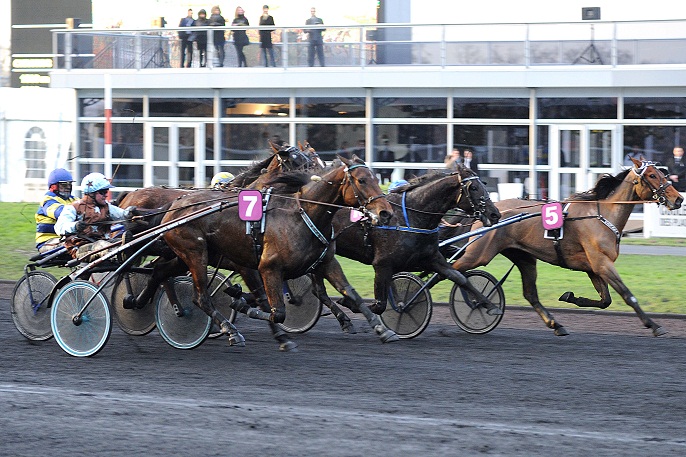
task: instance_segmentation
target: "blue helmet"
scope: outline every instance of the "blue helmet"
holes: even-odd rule
[[[63,168],[57,168],[50,173],[48,179],[48,186],[51,186],[60,182],[74,182],[72,174],[67,170]]]
[[[401,180],[396,180],[390,183],[388,190],[391,191],[395,190],[395,189],[404,185],[408,184],[408,181],[407,181],[403,179],[399,179]]]

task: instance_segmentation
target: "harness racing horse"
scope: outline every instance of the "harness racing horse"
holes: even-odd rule
[[[487,191],[477,175],[469,168],[460,165],[456,172],[446,174],[442,172],[422,176],[390,192],[387,197],[394,210],[391,226],[370,226],[366,224],[351,224],[348,211],[337,212],[333,222],[336,233],[336,254],[373,266],[375,273],[374,290],[376,303],[372,308],[375,313],[382,314],[386,307],[388,293],[393,274],[403,271],[428,271],[435,272],[461,286],[465,286],[479,298],[479,302],[496,313],[500,311],[469,283],[463,275],[454,270],[438,250],[438,226],[446,212],[453,208],[459,208],[469,217],[475,217],[487,226],[498,221],[501,215],[490,199]],[[320,296],[320,300],[329,306],[344,330],[348,332],[349,320],[334,304]],[[318,289],[323,288],[323,281],[317,280]]]
[[[232,206],[180,226],[165,233],[165,241],[191,273],[195,288],[194,302],[226,333],[235,332],[233,325],[212,306],[207,290],[207,265],[216,264],[221,257],[249,269],[258,270],[265,288],[268,304],[261,305],[272,323],[281,323],[285,317],[282,285],[284,280],[298,277],[310,272],[325,278],[345,297],[352,310],[362,312],[383,343],[397,340],[395,333],[385,328],[378,317],[364,305],[362,299],[348,282],[330,247],[332,232],[331,220],[341,205],[359,207],[371,220],[373,224],[386,224],[391,217],[392,209],[378,185],[376,177],[361,159],[354,156],[352,160],[341,158],[343,165],[323,171],[320,179],[307,183],[311,176],[300,172],[280,173],[265,184],[275,186],[267,202],[263,223],[264,231],[259,234],[246,230],[246,222],[240,220],[237,206]],[[176,200],[162,220],[162,224],[182,218],[194,211],[189,206],[212,195],[211,191],[199,191]],[[283,351],[294,347],[284,334],[274,334]],[[279,193],[279,186],[294,186],[301,188],[296,194]],[[166,276],[172,276],[175,272],[166,272]],[[154,273],[153,278],[163,275]]]
[[[559,300],[583,307],[607,308],[611,303],[608,283],[636,313],[645,327],[650,328],[656,337],[667,332],[648,317],[639,305],[638,301],[622,280],[614,265],[619,253],[621,234],[636,202],[651,201],[664,205],[671,210],[680,208],[683,198],[652,162],[632,159],[634,166],[614,176],[606,175],[600,178],[593,189],[573,195],[566,200],[563,226],[560,233],[549,233],[547,239],[541,220],[533,218],[514,223],[489,232],[480,239],[468,246],[463,255],[452,266],[462,272],[487,264],[499,253],[511,260],[521,272],[523,294],[545,323],[558,336],[568,335],[566,329],[544,308],[539,299],[536,286],[537,272],[535,262],[539,259],[548,263],[573,270],[586,272],[598,293],[600,300],[574,296],[573,292],[565,292]],[[545,202],[511,199],[496,203],[501,213],[540,212]],[[447,232],[441,236],[447,239],[455,235]]]

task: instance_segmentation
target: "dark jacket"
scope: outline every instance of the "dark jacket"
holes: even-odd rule
[[[326,29],[322,28],[318,28],[316,29],[311,29],[307,30],[309,37],[309,41],[313,43],[323,43],[322,32]],[[307,19],[306,21],[306,25],[323,25],[324,23],[322,19],[315,16]]]
[[[686,192],[686,155],[676,162],[674,157],[672,156],[668,159],[666,164],[669,171],[669,175],[678,175],[678,181],[673,183],[674,188],[680,192]]]
[[[233,30],[234,44],[237,46],[244,46],[249,44],[249,39],[245,30]],[[249,20],[243,16],[237,16],[232,22],[231,26],[249,26]]]
[[[194,42],[195,41],[202,45],[207,45],[207,33],[204,31],[195,32]],[[200,27],[208,26],[210,22],[206,19],[201,19],[199,18],[195,20],[194,25]]]
[[[222,26],[222,27],[226,25],[225,19],[221,15],[217,14],[212,14],[209,20],[209,25],[212,26]],[[225,41],[225,37],[224,30],[219,31],[215,31],[213,37],[215,45],[222,45]]]
[[[180,20],[179,27],[189,27],[193,26],[195,22],[193,18],[185,17]],[[193,33],[189,31],[179,31],[178,34],[180,39],[190,40],[191,36],[192,38]]]
[[[261,46],[263,48],[272,48],[272,35],[271,37],[272,30],[261,30],[259,31]],[[265,16],[261,16],[259,24],[261,26],[275,25],[274,18],[270,15]]]

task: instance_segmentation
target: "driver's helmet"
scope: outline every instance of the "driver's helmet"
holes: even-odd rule
[[[49,187],[53,185],[57,184],[61,182],[66,183],[70,183],[74,181],[72,174],[67,170],[63,168],[57,168],[50,173],[48,179],[48,185]]]
[[[399,179],[401,180],[396,180],[390,183],[388,190],[391,191],[392,191],[404,185],[408,184],[408,181],[407,181],[403,179]]]
[[[114,187],[104,175],[100,173],[91,173],[83,177],[81,184],[82,189],[85,194],[95,193],[96,192],[105,189],[109,189]]]
[[[211,183],[211,188],[223,188],[227,186],[230,182],[234,180],[235,176],[229,172],[219,172],[212,178]]]

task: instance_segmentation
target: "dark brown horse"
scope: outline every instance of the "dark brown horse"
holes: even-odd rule
[[[283,281],[310,272],[325,278],[345,297],[353,310],[362,312],[383,342],[393,341],[398,338],[393,332],[385,328],[379,319],[364,305],[361,297],[349,284],[329,245],[332,234],[331,223],[333,216],[342,205],[362,208],[375,224],[388,222],[392,213],[392,208],[379,188],[377,179],[363,161],[354,156],[353,160],[342,159],[342,165],[325,171],[318,180],[307,184],[296,194],[272,193],[265,216],[264,232],[256,235],[246,233],[246,223],[239,219],[237,207],[233,206],[173,229],[164,235],[165,241],[192,274],[195,287],[195,303],[205,311],[224,332],[235,335],[235,328],[213,308],[207,292],[207,265],[217,264],[221,257],[249,269],[258,270],[263,281],[268,301],[265,311],[271,312],[270,321],[282,322],[285,315],[282,288]],[[210,191],[199,191],[176,200],[163,218],[162,223],[179,219],[193,212],[195,203],[211,197],[214,193]],[[280,173],[265,184],[275,186],[304,185],[303,173]],[[277,338],[283,350],[293,348],[289,340]],[[177,273],[169,271],[167,277]],[[157,288],[152,280],[150,287]]]
[[[500,311],[496,307],[490,306],[488,300],[468,283],[463,275],[454,270],[438,250],[438,226],[447,211],[453,208],[459,208],[469,217],[474,217],[487,226],[499,220],[500,214],[490,199],[487,190],[474,172],[468,168],[460,166],[457,172],[449,173],[438,172],[415,178],[409,183],[390,192],[387,197],[394,210],[394,216],[388,226],[370,226],[366,224],[351,224],[348,211],[340,211],[334,218],[334,226],[336,233],[336,253],[374,267],[375,275],[374,290],[376,302],[372,309],[379,314],[385,310],[392,274],[403,271],[426,271],[435,272],[460,285],[468,287],[481,301],[484,306]],[[340,315],[340,310],[330,303],[322,301],[330,306],[344,329],[347,324]],[[320,288],[324,283],[318,281]]]
[[[640,307],[636,298],[624,283],[616,269],[614,263],[618,256],[621,234],[636,202],[651,201],[666,205],[670,210],[680,208],[683,199],[652,162],[633,160],[635,166],[614,176],[604,175],[591,190],[573,195],[563,203],[566,210],[562,232],[556,236],[552,233],[546,238],[541,219],[536,217],[509,225],[490,232],[469,246],[464,253],[452,266],[458,270],[465,271],[487,264],[499,253],[511,260],[518,268],[521,274],[524,295],[549,328],[554,329],[556,335],[564,336],[569,333],[540,303],[536,286],[536,263],[537,259],[573,270],[586,272],[598,293],[601,300],[577,297],[571,292],[564,293],[559,300],[583,307],[607,308],[611,303],[608,283],[637,314],[644,326],[650,328],[656,337],[664,334],[665,330],[649,318]],[[502,214],[508,216],[525,212],[540,214],[544,202],[511,199],[496,203]],[[447,231],[441,235],[446,239],[453,235]]]

